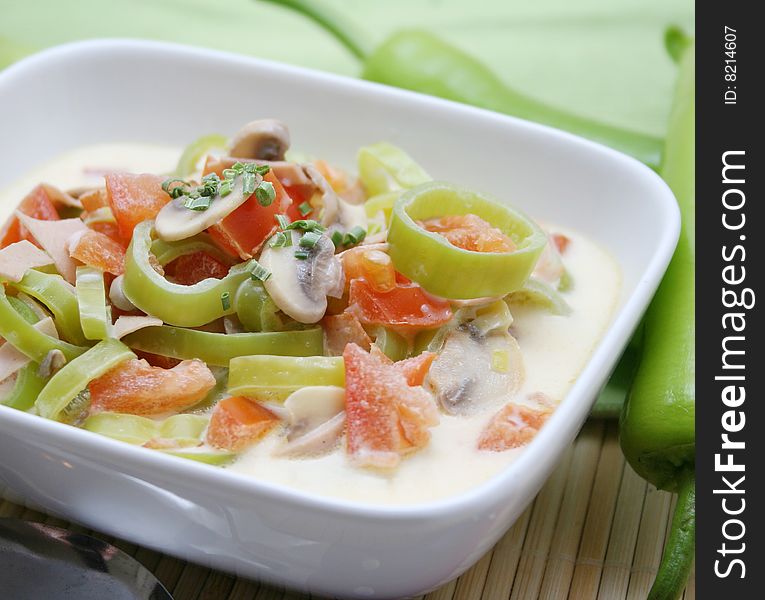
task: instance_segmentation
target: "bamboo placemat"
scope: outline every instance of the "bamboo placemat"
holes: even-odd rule
[[[586,425],[536,499],[499,543],[472,568],[458,579],[427,595],[421,600],[532,600],[538,598],[548,600],[643,600],[654,578],[671,518],[672,496],[645,483],[626,465],[618,444],[616,424],[594,421]],[[95,533],[139,560],[158,577],[177,600],[301,600],[306,596],[249,580],[239,579]],[[88,533],[86,529],[6,501],[0,501],[0,516],[17,517]],[[692,577],[683,600],[696,600]]]

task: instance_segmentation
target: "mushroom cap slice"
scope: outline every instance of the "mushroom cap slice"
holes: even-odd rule
[[[472,335],[467,328],[461,327],[450,334],[441,353],[430,368],[428,381],[436,396],[437,400],[446,413],[458,415],[470,415],[500,405],[519,390],[525,377],[522,354],[515,338],[508,334],[495,334],[484,336]],[[496,351],[504,354],[504,369],[496,370],[493,359]]]
[[[274,452],[278,456],[303,457],[320,455],[334,448],[343,432],[345,424],[345,389],[333,386],[309,386],[296,391],[283,403],[288,415],[287,419],[289,424],[286,442]]]
[[[225,218],[250,198],[251,194],[245,194],[243,188],[243,177],[239,176],[234,179],[231,193],[225,197],[215,194],[208,209],[202,211],[192,210],[185,207],[188,196],[182,196],[173,200],[164,206],[157,215],[155,223],[155,230],[159,238],[165,241],[177,241],[189,238],[200,233]],[[259,174],[255,174],[255,188],[262,182],[262,178]]]
[[[282,311],[298,322],[310,324],[318,322],[325,314],[327,306],[327,295],[336,291],[343,283],[343,272],[341,263],[335,256],[335,245],[326,235],[322,235],[304,260],[295,257],[295,249],[299,247],[300,235],[297,231],[292,231],[292,246],[280,247],[276,248],[266,245],[260,258],[260,264],[271,272],[271,276],[264,282],[264,286],[274,302]]]
[[[337,220],[339,212],[339,199],[335,191],[326,179],[312,163],[304,163],[301,168],[321,193],[323,209],[321,215],[321,224],[326,227],[332,224]]]
[[[283,161],[290,144],[290,135],[287,126],[280,121],[273,119],[262,119],[249,122],[236,133],[231,141],[229,155],[238,158],[246,158],[270,161]]]

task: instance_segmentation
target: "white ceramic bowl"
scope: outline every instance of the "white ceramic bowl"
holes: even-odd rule
[[[459,496],[414,507],[377,507],[321,498],[125,444],[0,406],[0,482],[19,496],[54,513],[145,546],[215,568],[312,592],[348,597],[401,597],[431,590],[464,572],[499,539],[534,497],[567,446],[571,443],[660,280],[676,243],[680,220],[673,196],[661,179],[636,161],[601,146],[555,130],[500,115],[386,87],[241,56],[165,44],[134,41],[93,41],[57,47],[25,60],[0,73],[1,187],[34,165],[82,144],[133,141],[185,144],[201,132],[233,133],[242,122],[267,115],[289,122],[295,147],[350,166],[358,146],[385,139],[408,149],[434,177],[478,188],[507,199],[536,217],[580,230],[610,250],[623,268],[623,291],[614,320],[578,380],[546,426],[516,461],[492,480]]]

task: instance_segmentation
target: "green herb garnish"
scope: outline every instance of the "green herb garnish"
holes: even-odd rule
[[[288,218],[284,215],[278,214],[274,216],[280,227],[283,231],[284,230],[289,226],[290,222]]]
[[[230,292],[226,291],[228,292],[223,292],[221,295],[221,300],[222,306],[224,311],[228,311],[231,307],[230,294]]]
[[[342,247],[344,237],[343,233],[339,230],[335,230],[331,235],[331,239],[336,248]]]
[[[354,245],[360,243],[365,238],[367,233],[366,230],[359,226],[354,226],[350,231],[345,234],[343,241],[344,245]]]
[[[262,181],[255,191],[256,197],[260,205],[266,207],[271,205],[277,195],[273,184],[267,181]]]
[[[251,279],[265,282],[271,277],[272,273],[255,260],[250,261],[252,266],[251,271]]]
[[[305,202],[304,202],[298,206],[298,211],[300,212],[301,216],[305,216],[312,212],[313,208],[307,201]]]
[[[294,222],[283,228],[283,229],[288,230],[301,230],[307,232],[316,232],[323,233],[327,229],[318,222],[314,220],[299,220]]]
[[[304,234],[301,238],[299,243],[301,247],[305,248],[310,249],[314,248],[321,238],[321,233],[313,231],[309,231]]]

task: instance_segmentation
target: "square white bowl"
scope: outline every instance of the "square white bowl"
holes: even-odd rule
[[[294,147],[350,167],[359,146],[384,139],[404,147],[435,177],[494,193],[538,218],[580,230],[609,250],[623,269],[623,288],[614,319],[573,387],[547,424],[519,458],[497,476],[466,493],[437,502],[407,507],[372,506],[323,498],[136,447],[0,406],[0,484],[35,505],[118,537],[212,567],[316,593],[350,597],[398,598],[428,591],[461,574],[498,540],[533,498],[577,432],[655,290],[676,245],[680,218],[672,193],[657,175],[631,158],[566,133],[497,114],[378,85],[226,53],[152,42],[112,40],[71,44],[43,52],[0,72],[0,129],[3,141],[0,188],[28,169],[63,152],[85,144],[132,141],[183,144],[206,132],[233,133],[242,122],[265,116],[283,119],[291,128]]]

